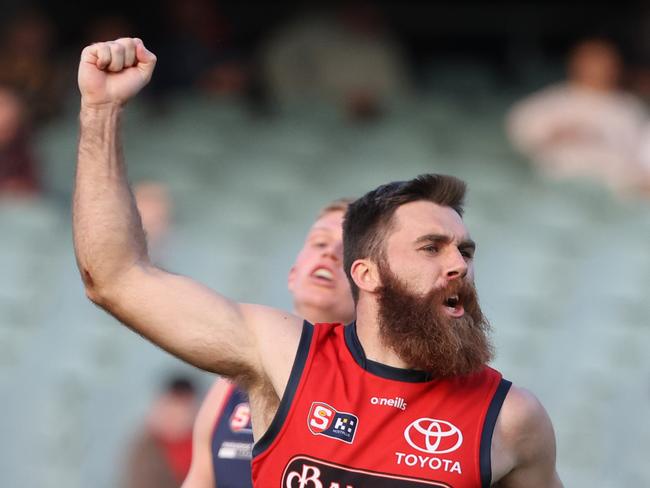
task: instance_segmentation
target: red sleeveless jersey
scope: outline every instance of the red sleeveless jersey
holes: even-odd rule
[[[432,379],[424,372],[394,368],[366,359],[356,333],[355,325],[305,323],[288,385],[276,415],[267,431],[253,448],[252,474],[254,487],[311,488],[386,488],[401,487],[485,488],[491,485],[490,447],[495,423],[510,384],[498,372],[486,366],[470,376],[447,379]]]

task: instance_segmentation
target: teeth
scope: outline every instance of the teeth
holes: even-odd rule
[[[332,273],[328,270],[323,268],[318,268],[313,274],[313,276],[329,280],[333,280],[334,277]]]

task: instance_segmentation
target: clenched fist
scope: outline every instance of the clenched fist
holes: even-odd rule
[[[108,104],[122,105],[140,91],[150,81],[156,62],[156,56],[146,49],[142,41],[137,38],[121,38],[114,41],[96,43],[88,46],[82,51],[78,74],[78,82],[82,98],[82,104],[89,106],[96,106]]]

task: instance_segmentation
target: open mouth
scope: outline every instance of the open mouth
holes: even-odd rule
[[[330,270],[324,267],[317,267],[311,274],[311,276],[320,282],[325,283],[334,283],[334,273]]]
[[[452,295],[448,297],[444,300],[444,307],[448,314],[454,317],[459,317],[463,316],[464,312],[464,308],[461,302],[459,295],[455,294],[457,295]]]

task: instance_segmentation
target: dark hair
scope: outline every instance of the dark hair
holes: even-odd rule
[[[351,287],[355,303],[358,301],[359,291],[351,276],[351,266],[355,260],[365,258],[380,259],[384,250],[384,238],[392,223],[392,218],[397,208],[406,203],[423,200],[432,202],[442,206],[450,207],[462,217],[466,184],[461,180],[451,176],[435,174],[423,174],[411,180],[393,182],[377,187],[349,205],[343,226],[344,265]]]
[[[197,394],[197,389],[193,380],[189,377],[182,374],[178,374],[167,378],[164,385],[164,392],[174,394],[172,395],[191,396]]]

